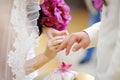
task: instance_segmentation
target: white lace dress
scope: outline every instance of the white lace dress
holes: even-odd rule
[[[12,69],[13,75],[15,75],[15,77],[13,77],[13,80],[33,80],[36,75],[37,77],[37,71],[32,73],[28,75],[25,75],[24,67],[25,63],[25,61],[34,57],[35,56],[34,49],[34,44],[36,41],[38,37],[38,33],[37,20],[39,17],[39,11],[40,9],[39,4],[40,4],[38,0],[14,0],[12,12],[11,19],[11,23],[13,24],[16,36],[15,37],[15,41],[13,45],[15,49],[14,51],[10,51],[9,55],[8,56],[8,63],[9,65]]]

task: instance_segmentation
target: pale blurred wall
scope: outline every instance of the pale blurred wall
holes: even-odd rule
[[[1,1],[0,2],[0,80],[11,80],[12,79],[11,76],[12,76],[10,67],[8,67],[7,62],[7,58],[8,54],[7,56],[8,51],[7,53],[8,49],[12,48],[11,47],[10,44],[12,43],[11,40],[13,40],[9,38],[9,36],[10,32],[9,32],[11,28],[10,25],[10,17],[12,5],[12,0],[3,0]]]
[[[12,0],[0,0],[0,42],[1,42],[3,35],[3,31],[4,33],[5,29],[8,29],[4,27],[7,27],[9,25],[10,17],[11,12]]]

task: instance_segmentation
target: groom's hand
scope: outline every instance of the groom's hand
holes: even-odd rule
[[[67,36],[57,50],[57,52],[58,52],[66,48],[66,55],[68,55],[72,46],[74,43],[79,43],[73,47],[72,51],[76,51],[80,49],[81,48],[85,48],[89,45],[90,41],[89,37],[87,33],[82,31],[83,32],[79,32],[73,33]]]

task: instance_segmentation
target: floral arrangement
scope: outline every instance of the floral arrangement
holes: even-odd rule
[[[44,0],[42,4],[40,5],[41,9],[40,12],[40,16],[38,20],[38,24],[42,26],[43,28],[43,26],[50,27],[54,28],[54,29],[58,30],[62,31],[60,30],[65,30],[66,29],[68,24],[69,24],[69,22],[71,19],[70,13],[70,9],[68,5],[66,4],[64,0]]]
[[[93,4],[94,6],[97,10],[101,10],[103,6],[103,3],[106,7],[107,5],[107,4],[106,0],[93,0]]]
[[[77,72],[70,70],[70,69],[72,65],[73,64],[66,64],[63,62],[62,62],[59,68],[54,70],[49,74],[47,74],[49,75],[45,77],[44,80],[76,80],[76,76],[79,74]]]

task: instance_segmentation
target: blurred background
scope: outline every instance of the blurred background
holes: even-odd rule
[[[65,0],[68,5],[69,5],[71,9],[71,13],[70,13],[72,17],[72,21],[71,19],[69,26],[68,27],[68,32],[71,33],[81,31],[88,27],[90,24],[90,19],[91,21],[90,17],[91,13],[96,13],[95,12],[95,10],[92,10],[92,12],[90,12],[90,9],[88,9],[88,5],[91,5],[91,3],[86,3],[85,0]],[[82,63],[81,62],[84,58],[86,54],[86,50],[82,50],[82,49],[76,52],[71,52],[71,53],[69,56],[65,56],[65,52],[63,51],[59,53],[58,54],[57,58],[58,62],[63,60],[68,63],[72,63],[73,65],[72,69],[78,71],[80,71],[88,73],[92,75],[94,75],[95,71],[96,61],[96,57],[95,53],[93,53],[91,58],[87,61]],[[0,0],[0,48],[2,47],[1,42],[4,40],[2,39],[8,35],[4,34],[3,34],[7,29],[7,28],[9,25],[10,21],[10,17],[12,4],[12,0]],[[43,36],[41,36],[41,45],[43,46],[38,49],[44,50],[44,46],[46,45],[46,41],[47,39]],[[0,53],[0,66],[2,62],[2,53]],[[43,72],[45,69],[46,68],[43,68]],[[86,0],[89,1],[91,2],[91,0]]]

